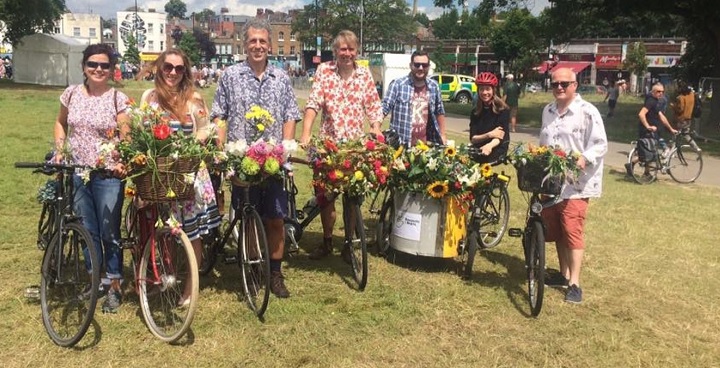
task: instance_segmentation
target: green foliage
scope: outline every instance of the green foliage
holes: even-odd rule
[[[646,50],[645,46],[643,42],[638,42],[628,45],[628,51],[625,59],[623,62],[623,69],[628,70],[635,74],[639,76],[643,76],[647,70],[649,63],[646,57]]]
[[[185,3],[181,0],[169,0],[165,5],[164,9],[167,14],[168,19],[175,17],[179,19],[183,19],[187,11],[187,7]]]
[[[317,9],[314,3],[307,4],[292,24],[292,30],[297,34],[300,41],[307,43],[315,44],[316,33],[323,37],[324,44],[328,45],[339,32],[347,29],[352,30],[360,38],[361,6],[361,0],[319,0]],[[363,44],[385,44],[399,42],[405,42],[415,33],[415,27],[406,0],[363,0],[364,4],[363,31]]]
[[[126,60],[135,65],[140,65],[140,53],[137,46],[137,42],[134,35],[130,34],[127,39],[127,48],[123,57]]]
[[[457,9],[451,9],[445,12],[439,17],[433,21],[433,32],[435,36],[441,39],[473,39],[484,38],[489,34],[488,22],[483,20],[474,13],[466,12],[459,13]]]
[[[192,35],[195,39],[199,48],[199,55],[202,60],[207,62],[211,59],[216,55],[216,48],[214,42],[210,38],[209,34],[197,28],[193,30]]]
[[[446,55],[443,50],[444,48],[444,42],[441,41],[438,46],[438,47],[433,50],[430,55],[431,60],[435,62],[436,66],[435,73],[447,72],[451,71],[452,67],[452,62],[444,55]]]
[[[202,22],[209,23],[210,20],[214,18],[216,14],[213,10],[206,8],[201,11],[197,13],[192,13],[194,14],[194,18],[196,22]]]
[[[193,65],[199,65],[201,60],[198,43],[196,39],[191,32],[185,32],[180,39],[178,46],[188,57]]]
[[[65,0],[0,0],[0,21],[5,22],[5,39],[0,41],[6,41],[16,46],[20,39],[25,36],[40,32],[53,32],[55,25],[55,20],[59,19],[65,8]]]
[[[538,60],[537,56],[543,48],[544,42],[539,31],[539,22],[527,9],[514,9],[505,13],[504,22],[498,22],[493,25],[490,39],[490,45],[497,58],[505,61],[508,65],[509,70],[517,72],[521,71],[526,74],[535,64]]]
[[[430,24],[430,20],[427,15],[428,14],[422,13],[417,13],[413,19],[415,21],[421,24],[426,27],[428,27]]]

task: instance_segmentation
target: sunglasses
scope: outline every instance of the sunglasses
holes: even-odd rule
[[[429,63],[422,63],[414,62],[413,65],[414,67],[419,69],[420,68],[428,69],[430,65]]]
[[[655,93],[664,93],[664,90],[654,90],[656,91],[652,91]]]
[[[162,67],[162,71],[166,73],[171,73],[174,69],[177,74],[184,74],[184,73],[186,69],[184,65],[175,65],[168,63],[164,63]]]
[[[575,81],[565,81],[561,82],[551,82],[550,84],[552,88],[558,88],[559,86],[563,88],[564,89],[566,89],[571,85],[575,83]]]
[[[108,62],[103,62],[87,61],[85,64],[87,68],[93,69],[97,69],[98,65],[102,70],[109,70],[111,66],[112,65]]]

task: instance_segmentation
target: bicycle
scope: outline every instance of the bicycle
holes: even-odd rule
[[[509,196],[507,188],[510,178],[503,173],[493,173],[488,179],[488,185],[482,187],[479,192],[475,194],[475,199],[468,212],[467,234],[463,245],[463,249],[459,249],[461,267],[461,276],[465,279],[470,279],[475,256],[478,248],[487,249],[497,246],[507,230],[509,217]],[[501,160],[490,164],[495,167],[505,161]]]
[[[554,203],[554,197],[560,194],[564,180],[563,176],[552,176],[544,177],[544,168],[540,166],[527,164],[527,165],[516,166],[518,181],[518,187],[528,202],[525,225],[524,229],[512,228],[508,229],[508,235],[512,237],[521,237],[524,252],[528,295],[528,299],[531,310],[531,315],[536,318],[539,314],[542,308],[545,284],[545,268],[546,264],[545,237],[546,228],[541,215],[544,206]],[[538,176],[537,172],[543,173]]]
[[[645,160],[640,157],[640,153],[638,147],[638,141],[632,141],[630,151],[627,158],[626,169],[629,175],[639,184],[649,184],[657,180],[658,172],[665,174],[669,174],[674,181],[685,184],[694,182],[701,174],[703,167],[702,151],[697,145],[693,137],[696,134],[688,127],[682,129],[674,138],[673,143],[665,155],[655,140],[656,151],[651,160]],[[651,134],[648,134],[648,138],[653,138]]]
[[[354,279],[360,291],[364,290],[367,284],[368,276],[368,265],[367,242],[361,207],[364,198],[351,196],[343,192],[342,197],[344,228],[345,234],[343,246],[350,250],[350,265],[352,269]],[[298,191],[294,181],[294,175],[286,175],[285,182],[285,187],[288,194],[288,215],[285,220],[286,247],[290,253],[296,253],[299,249],[298,243],[304,230],[310,222],[320,214],[321,209],[314,196],[301,210],[297,210],[296,197]],[[295,157],[289,157],[288,162],[311,166],[309,161]]]
[[[178,227],[170,225],[172,202],[142,198],[148,204],[140,208],[138,199],[126,207],[125,217],[126,237],[122,239],[122,248],[131,250],[136,292],[139,296],[140,308],[145,321],[151,333],[162,341],[170,343],[176,342],[188,331],[195,315],[199,293],[199,279],[197,262],[192,244],[185,233]],[[190,295],[183,300],[186,284],[190,284]]]
[[[270,291],[270,254],[264,226],[261,217],[250,201],[249,192],[250,187],[248,183],[244,183],[233,180],[231,185],[242,188],[242,203],[234,203],[230,206],[228,226],[212,244],[204,245],[202,270],[207,274],[212,269],[219,255],[225,255],[225,247],[232,237],[237,245],[237,258],[232,259],[226,256],[225,262],[230,263],[238,262],[241,269],[244,295],[249,308],[255,313],[257,317],[262,318],[268,307]]]
[[[82,166],[47,163],[37,163],[17,162],[14,167],[35,169],[33,173],[43,173],[47,175],[56,175],[56,181],[50,181],[45,194],[52,196],[44,201],[38,225],[38,248],[44,251],[41,267],[40,301],[44,328],[53,342],[61,347],[72,347],[80,341],[87,331],[92,321],[97,302],[100,285],[100,271],[98,255],[90,233],[83,225],[81,217],[76,215],[73,210],[74,196],[73,175],[77,169],[86,169]]]

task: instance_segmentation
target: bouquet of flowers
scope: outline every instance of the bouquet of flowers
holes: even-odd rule
[[[393,157],[391,181],[391,185],[402,191],[421,193],[432,198],[441,199],[447,196],[454,196],[462,203],[468,203],[475,189],[486,183],[486,179],[493,174],[489,164],[481,165],[472,161],[468,153],[468,148],[465,144],[458,147],[450,146],[430,146],[419,140],[413,148],[405,149],[401,146],[395,153]]]
[[[510,161],[515,166],[518,171],[518,185],[520,190],[534,192],[536,191],[547,194],[559,194],[566,179],[573,180],[580,174],[580,169],[576,164],[580,156],[580,152],[566,152],[559,147],[539,146],[518,144],[510,153]]]
[[[320,191],[336,193],[346,193],[352,196],[358,197],[366,195],[370,191],[376,190],[382,185],[387,184],[389,176],[389,164],[392,158],[392,148],[385,143],[383,138],[378,139],[368,136],[359,139],[336,142],[329,139],[313,138],[308,148],[308,154],[313,170],[313,186]]]
[[[268,127],[272,125],[275,121],[272,115],[266,110],[254,104],[245,115],[245,119],[250,123],[255,131],[251,143],[244,140],[229,142],[225,145],[224,153],[226,157],[225,168],[226,176],[240,185],[257,184],[270,177],[282,177],[281,166],[286,162],[289,155],[297,149],[298,145],[295,140],[285,140],[278,142],[273,139],[266,140],[262,139],[262,135]]]
[[[185,134],[180,128],[180,124],[154,103],[138,106],[131,99],[128,113],[130,120],[129,125],[130,129],[127,139],[119,142],[118,147],[121,159],[126,165],[141,197],[151,200],[191,199],[194,195],[193,185],[195,172],[207,162],[217,162],[222,156],[215,143],[216,126],[208,121],[207,112],[199,109],[194,116],[196,122],[204,122],[209,128],[210,133],[206,141],[199,141],[193,134]]]

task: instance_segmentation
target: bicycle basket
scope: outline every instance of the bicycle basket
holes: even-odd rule
[[[525,164],[521,164],[516,167],[518,179],[517,181],[519,190],[529,192],[536,192],[541,194],[554,195],[558,195],[561,193],[563,184],[565,180],[564,175],[548,175],[545,170],[546,165],[539,161],[532,161]]]
[[[180,158],[173,160],[167,157],[155,157],[156,169],[144,172],[133,179],[137,189],[137,193],[142,200],[153,201],[184,201],[193,199],[195,196],[194,183],[194,174],[198,169],[201,160],[197,158]]]

